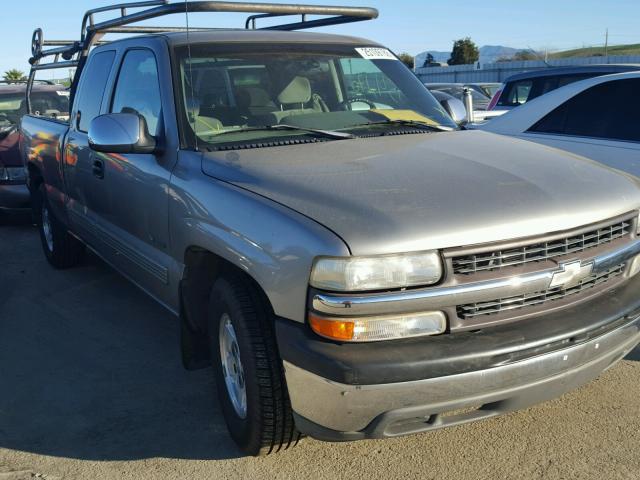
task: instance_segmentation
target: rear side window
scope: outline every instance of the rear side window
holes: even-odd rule
[[[159,127],[161,111],[161,100],[157,66],[155,56],[150,50],[144,49],[129,50],[124,57],[118,78],[112,104],[111,112],[118,113],[125,112],[138,114],[144,117],[151,135],[157,135]]]
[[[532,79],[523,80],[510,82],[506,85],[497,105],[514,107],[520,105],[551,91],[574,82],[601,75],[604,75],[612,72],[606,72],[602,73],[593,73],[550,76],[545,76]]]
[[[637,123],[636,118],[637,103],[635,99],[640,85],[640,79],[634,78],[607,82],[590,88],[578,94],[548,114],[531,128],[531,132],[569,135],[627,141],[640,141],[640,128]]]
[[[533,84],[533,80],[524,80],[522,81],[511,82],[505,87],[498,103],[499,106],[518,106],[526,102],[529,98]]]
[[[103,51],[92,56],[84,72],[81,91],[78,101],[78,106],[77,110],[79,117],[77,127],[79,131],[87,132],[89,128],[90,123],[100,112],[102,100],[105,88],[114,59],[115,51]]]

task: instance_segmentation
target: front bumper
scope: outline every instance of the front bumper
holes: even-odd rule
[[[342,344],[318,340],[310,334],[291,335],[293,329],[280,320],[277,328],[279,345],[283,359],[287,384],[297,427],[301,432],[322,440],[339,441],[389,437],[420,432],[474,421],[521,409],[558,396],[590,381],[621,359],[640,342],[640,278],[635,278],[595,299],[550,314],[476,332],[465,332],[407,342],[401,341],[364,345]]]
[[[18,211],[27,210],[31,208],[30,199],[30,193],[26,184],[0,184],[0,210],[9,211]]]

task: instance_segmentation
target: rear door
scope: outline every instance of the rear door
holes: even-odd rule
[[[556,108],[532,126],[523,136],[528,139],[573,152],[640,177],[640,128],[637,121],[637,93],[640,88],[640,77],[618,80],[614,80],[596,85],[583,91]]]
[[[116,54],[115,50],[102,50],[91,55],[83,72],[71,118],[70,127],[65,146],[63,168],[65,184],[67,208],[69,219],[74,229],[88,243],[101,253],[104,253],[96,227],[109,210],[108,194],[103,180],[104,172],[100,165],[100,160],[88,145],[88,132],[91,121],[100,114],[107,84],[111,75]]]

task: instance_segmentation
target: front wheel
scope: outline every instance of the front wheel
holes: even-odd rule
[[[45,187],[41,184],[34,199],[34,211],[40,235],[43,250],[47,259],[52,266],[59,269],[69,268],[76,265],[81,261],[84,250],[84,245],[69,233],[66,228],[56,217],[52,211],[48,200]]]
[[[296,445],[301,437],[295,427],[282,367],[274,335],[272,314],[257,290],[249,281],[238,274],[217,280],[211,291],[208,326],[211,355],[219,399],[227,426],[231,436],[240,448],[247,454],[257,456],[276,452]]]

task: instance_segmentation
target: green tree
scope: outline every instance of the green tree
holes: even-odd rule
[[[5,81],[10,82],[12,82],[23,81],[27,79],[23,72],[16,69],[12,69],[5,72],[3,77]]]
[[[515,61],[523,61],[536,60],[540,59],[540,55],[535,52],[532,50],[520,50],[514,54],[513,59]]]
[[[428,52],[422,66],[425,67],[429,67],[436,63],[434,58],[432,54]]]
[[[408,68],[413,69],[414,67],[414,57],[408,53],[404,52],[399,54],[398,57]]]
[[[447,63],[450,65],[462,65],[475,63],[479,58],[479,50],[475,43],[468,37],[454,41],[453,47],[450,58]]]

